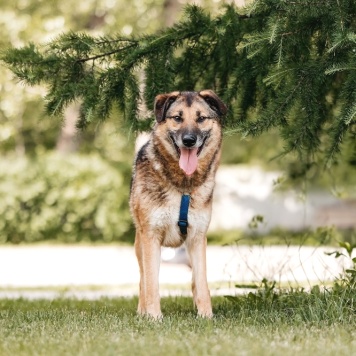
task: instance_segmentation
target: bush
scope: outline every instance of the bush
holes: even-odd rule
[[[58,240],[62,242],[95,241],[99,240],[110,241],[125,240],[131,227],[128,205],[128,190],[127,178],[129,174],[128,169],[117,169],[95,154],[87,155],[70,155],[64,156],[57,153],[47,153],[34,159],[24,157],[19,159],[3,158],[0,163],[0,242],[11,242],[16,243],[49,240]]]

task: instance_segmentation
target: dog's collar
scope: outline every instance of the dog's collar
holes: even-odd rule
[[[180,231],[182,235],[187,235],[188,219],[188,214],[190,199],[190,195],[184,194],[183,193],[181,200],[179,216],[178,225],[180,229]]]

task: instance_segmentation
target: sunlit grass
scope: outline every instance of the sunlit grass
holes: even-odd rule
[[[314,290],[310,293],[299,291],[268,293],[267,289],[259,293],[240,297],[231,300],[221,297],[213,298],[214,316],[212,320],[197,319],[191,298],[175,297],[162,299],[163,322],[153,322],[136,315],[137,298],[104,299],[96,301],[80,301],[67,299],[29,301],[25,300],[0,300],[0,355],[187,355],[284,355],[288,354],[319,355],[350,355],[356,353],[356,324],[355,291],[327,292]]]
[[[356,244],[356,231],[351,229],[349,230],[339,230],[333,227],[320,227],[314,230],[313,229],[309,229],[298,231],[293,231],[280,228],[276,228],[266,233],[260,233],[257,221],[256,227],[246,232],[240,230],[220,231],[212,231],[208,233],[208,242],[212,245],[248,245],[253,246],[257,245],[266,246],[276,245],[307,246],[338,246],[340,241],[347,241],[352,244]]]

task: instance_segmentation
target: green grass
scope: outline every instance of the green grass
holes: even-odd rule
[[[356,229],[342,230],[332,227],[320,227],[316,229],[310,229],[295,231],[279,228],[275,228],[268,232],[264,233],[260,233],[259,226],[261,223],[257,221],[255,227],[251,227],[248,231],[244,231],[236,229],[234,230],[209,231],[207,235],[209,245],[259,245],[263,246],[278,245],[311,246],[338,246],[340,241],[356,244]],[[132,246],[134,241],[135,232],[133,228],[125,235],[125,239],[121,241],[106,241],[102,240],[94,241],[83,239],[77,242],[67,242],[56,239],[51,239],[32,242],[23,241],[20,245],[29,246],[61,246],[65,245],[70,246]],[[12,246],[17,245],[7,242],[5,243],[0,240],[0,246]]]
[[[0,300],[0,356],[43,355],[223,355],[346,355],[356,354],[356,290],[340,290],[336,292],[320,292],[315,287],[310,294],[300,291],[292,291],[281,293],[266,289],[255,294],[229,299],[221,297],[213,298],[214,314],[213,320],[205,320],[197,317],[190,298],[162,298],[162,309],[164,317],[162,322],[153,322],[136,315],[137,298],[104,299],[96,301],[85,301],[58,299],[53,301],[43,300],[34,301],[22,300]]]
[[[339,246],[339,241],[348,242],[356,245],[356,232],[354,229],[346,230],[339,230],[333,227],[321,227],[314,230],[294,231],[278,228],[273,229],[267,233],[259,234],[258,221],[256,228],[251,228],[248,233],[239,230],[221,231],[216,231],[208,232],[208,242],[211,244],[222,245],[226,244],[237,245],[260,245],[264,246],[277,245],[312,246]]]

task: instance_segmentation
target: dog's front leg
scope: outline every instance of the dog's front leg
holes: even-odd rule
[[[135,242],[134,247],[135,245],[135,249],[136,255],[138,261],[140,274],[139,295],[139,299],[138,306],[137,310],[138,314],[142,315],[144,314],[146,309],[144,299],[144,288],[143,283],[142,254],[141,237],[138,231],[136,231]]]
[[[212,318],[212,311],[210,293],[208,287],[207,281],[206,266],[206,250],[207,242],[205,236],[200,236],[193,239],[187,243],[187,249],[189,254],[192,267],[192,288],[194,300],[196,306],[198,310],[198,315],[204,317]]]
[[[140,269],[140,293],[138,310],[139,314],[151,316],[155,319],[158,319],[162,317],[160,306],[159,285],[159,274],[161,250],[160,243],[154,236],[148,234],[145,236],[140,235],[140,240],[135,242],[136,246],[136,254],[139,261]]]

